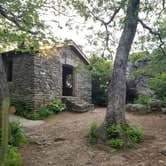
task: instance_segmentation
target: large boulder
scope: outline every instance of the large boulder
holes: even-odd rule
[[[146,105],[138,104],[126,104],[126,111],[130,112],[143,113],[148,113],[149,111],[147,106]]]
[[[153,91],[152,91],[148,82],[149,78],[153,77],[152,76],[144,73],[140,74],[135,74],[136,72],[145,68],[146,68],[150,61],[151,60],[147,58],[147,59],[138,60],[134,62],[128,62],[127,70],[126,75],[127,81],[126,86],[127,84],[127,93],[126,97],[127,103],[135,101],[133,100],[140,95],[141,96],[151,96],[153,95]]]
[[[166,108],[161,108],[162,113],[166,114]]]
[[[164,105],[163,101],[156,99],[152,99],[149,103],[148,105],[150,110],[153,111],[160,111],[163,109],[161,108],[165,106]]]

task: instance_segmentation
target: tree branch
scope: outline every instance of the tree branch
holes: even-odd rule
[[[107,25],[111,23],[114,19],[117,13],[120,11],[121,7],[120,7],[116,9],[115,10],[113,14],[108,22],[106,22]]]
[[[117,8],[116,8],[114,12],[110,18],[110,20],[106,22],[106,21],[103,20],[97,16],[87,7],[87,8],[89,12],[96,20],[100,21],[102,25],[104,25],[106,32],[105,43],[105,47],[103,53],[104,55],[105,50],[109,50],[107,51],[111,53],[111,51],[109,47],[109,41],[110,35],[108,29],[108,25],[112,22],[119,11],[120,11],[121,7],[121,6]],[[112,59],[112,56],[111,57]]]
[[[165,56],[166,54],[166,53],[164,49],[161,47],[165,44],[164,41],[163,42],[162,38],[159,32],[157,32],[153,30],[152,29],[152,28],[147,25],[140,19],[138,19],[138,21],[142,26],[142,27],[146,29],[152,34],[156,36],[158,36],[159,40],[161,44],[159,46]]]
[[[12,13],[11,12],[12,17],[9,16],[2,6],[0,6],[0,15],[1,15],[8,20],[13,23],[21,30],[29,33],[33,35],[37,35],[38,33],[39,32],[35,32],[27,29],[20,25],[20,22],[22,21],[18,20],[17,16],[16,16]]]

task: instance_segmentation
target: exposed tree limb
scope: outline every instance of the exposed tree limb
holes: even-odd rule
[[[13,16],[11,17],[10,17],[2,6],[0,4],[0,15],[7,19],[8,20],[13,23],[21,30],[29,33],[33,35],[37,35],[38,33],[39,32],[35,32],[27,29],[20,25],[21,20],[17,18],[19,17],[16,16],[12,13],[9,14]],[[25,21],[23,20],[21,21],[25,23]]]
[[[118,12],[120,11],[121,7],[120,7],[116,9],[115,10],[112,16],[111,16],[109,21],[105,23],[107,24],[107,25],[111,23],[114,19]]]
[[[141,19],[138,19],[138,21],[142,26],[142,27],[146,29],[152,34],[158,37],[160,41],[161,44],[159,46],[162,51],[165,56],[166,54],[166,53],[162,46],[165,44],[164,41],[163,41],[161,36],[160,33],[155,31],[150,27],[144,23]]]
[[[165,0],[162,0],[162,6],[164,10],[165,8]]]
[[[108,20],[107,22],[97,16],[87,7],[87,8],[89,12],[94,18],[100,22],[101,22],[101,25],[104,25],[106,32],[105,43],[105,47],[103,53],[104,55],[105,50],[109,50],[107,51],[111,53],[111,51],[109,47],[109,42],[110,36],[108,28],[108,25],[111,24],[111,23],[114,19],[116,15],[117,15],[121,8],[121,6],[117,8],[116,8],[114,12],[110,18],[109,22]],[[112,56],[111,57],[112,59]]]

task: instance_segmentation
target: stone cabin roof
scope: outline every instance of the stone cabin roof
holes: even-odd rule
[[[80,48],[75,42],[71,41],[70,41],[66,43],[60,43],[53,45],[42,46],[41,45],[40,50],[44,50],[48,53],[46,54],[54,54],[56,52],[60,52],[60,50],[62,50],[68,47],[75,52],[78,57],[79,55],[79,57],[84,63],[89,64],[90,64],[90,62],[88,58],[83,52]]]
[[[80,48],[75,42],[71,41],[70,41],[66,43],[60,43],[52,45],[43,45],[39,47],[39,53],[42,52],[40,53],[46,54],[50,56],[51,56],[56,53],[56,54],[61,56],[63,54],[59,53],[64,49],[70,47],[70,49],[74,51],[79,58],[86,64],[90,64],[90,62],[88,58],[83,52]],[[29,52],[21,52],[16,50],[12,50],[10,51],[9,51],[1,53],[2,57],[4,55],[22,55],[26,54],[27,56],[27,53],[30,54]],[[33,54],[34,56],[34,53],[31,54]]]

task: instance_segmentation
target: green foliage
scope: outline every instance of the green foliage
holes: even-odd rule
[[[96,144],[97,142],[97,138],[96,133],[97,127],[98,127],[96,122],[93,122],[91,125],[90,130],[88,136],[88,142],[91,144]]]
[[[65,104],[64,104],[61,102],[57,100],[51,103],[51,104],[47,106],[50,111],[51,109],[54,113],[58,113],[61,112],[66,108]]]
[[[129,55],[129,62],[133,62],[131,63],[138,61],[139,60],[143,60],[147,58],[148,52],[144,51],[146,52],[141,52],[133,53]]]
[[[17,148],[12,146],[8,146],[8,153],[7,158],[4,163],[4,166],[23,166],[23,160],[20,153],[19,152]]]
[[[106,106],[107,102],[107,94],[108,86],[110,82],[112,73],[112,62],[103,58],[99,57],[95,55],[93,55],[90,60],[90,71],[92,75],[92,99],[94,104],[102,106]]]
[[[137,96],[139,97],[135,99],[134,102],[136,104],[141,104],[145,105],[149,104],[149,103],[151,100],[151,98],[146,96]]]
[[[163,39],[166,38],[166,18],[164,18],[162,22],[161,22],[159,27],[160,27],[159,31],[160,31],[161,36]]]
[[[143,133],[141,129],[139,128],[134,129],[130,127],[127,123],[121,123],[123,124],[116,125],[114,124],[110,127],[107,126],[107,129],[108,141],[109,139],[108,143],[110,146],[117,149],[125,147],[131,147],[137,143],[139,143],[143,138]]]
[[[31,112],[27,114],[26,113],[26,118],[33,120],[42,120],[52,115],[54,115],[54,114],[53,110],[50,110],[50,109],[46,107],[42,107],[39,111],[35,112]]]
[[[23,101],[19,100],[11,100],[11,104],[10,105],[15,107],[16,109],[16,115],[18,115],[24,117],[30,112],[32,111],[28,105]]]
[[[151,86],[155,93],[156,97],[160,99],[161,100],[165,101],[166,97],[166,73],[159,73],[154,76],[156,77],[153,77],[150,81]]]
[[[122,126],[113,124],[112,126],[107,128],[107,133],[109,138],[116,138],[120,137],[121,127]]]
[[[35,120],[42,120],[52,115],[54,115],[65,110],[66,106],[59,101],[57,100],[53,101],[53,102],[46,106],[41,108],[39,111],[33,112],[32,109],[31,109],[27,106],[25,102],[18,100],[17,101],[13,101],[11,104],[12,107],[13,105],[16,109],[16,115],[18,115],[24,117],[28,119]]]
[[[51,34],[48,26],[42,21],[40,17],[41,13],[46,11],[48,7],[45,3],[50,3],[51,5],[51,1],[34,0],[26,1],[23,4],[22,0],[8,1],[1,0],[0,3],[1,8],[0,21],[1,26],[0,33],[0,40],[1,42],[0,47],[0,51],[5,51],[6,49],[13,48],[13,45],[18,47],[21,50],[25,50],[25,49],[29,51],[33,48],[38,48],[39,44],[39,42],[42,43],[48,42],[48,37],[46,37],[46,32],[43,30],[46,28],[48,29],[49,39],[51,39]]]
[[[122,139],[116,138],[114,139],[112,139],[108,141],[108,143],[112,148],[119,149],[123,147],[125,143],[124,142]]]
[[[9,128],[9,144],[13,146],[19,147],[20,146],[26,142],[26,137],[25,139],[24,131],[22,125],[18,122],[14,121],[16,122],[11,122]]]
[[[148,70],[152,75],[152,77],[149,82],[150,82],[150,84],[153,91],[154,89],[155,97],[157,98],[164,101],[166,97],[166,86],[165,81],[166,83],[166,60],[165,56],[166,56],[162,51],[161,49],[157,49],[153,51],[151,57],[151,61],[149,65],[148,66]],[[164,49],[166,53],[166,48],[164,48]]]
[[[143,132],[141,128],[134,128],[136,129],[131,128],[128,124],[125,123],[121,125],[122,128],[129,139],[130,139],[132,143],[138,143],[142,140],[143,136]]]

